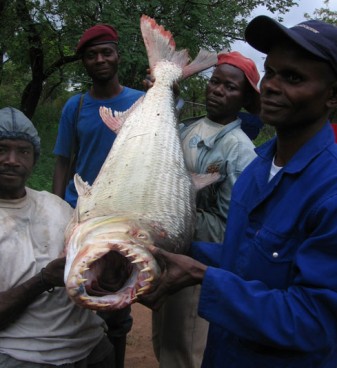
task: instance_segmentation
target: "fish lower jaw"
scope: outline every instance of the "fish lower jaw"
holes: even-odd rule
[[[73,301],[80,306],[94,310],[112,310],[121,309],[135,302],[138,296],[147,293],[150,289],[152,284],[160,275],[160,269],[156,261],[146,246],[126,243],[120,244],[108,244],[104,252],[101,250],[96,253],[92,253],[71,267],[66,284],[67,293]],[[104,290],[101,289],[97,292],[91,292],[90,289],[93,282],[97,280],[97,274],[95,274],[99,268],[94,264],[99,262],[103,257],[111,251],[116,252],[127,260],[130,268],[129,276],[120,288],[114,291]]]

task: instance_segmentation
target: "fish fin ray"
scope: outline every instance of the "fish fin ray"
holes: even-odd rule
[[[116,111],[115,110],[113,115],[111,108],[108,108],[102,105],[99,109],[99,113],[102,119],[106,126],[116,134],[118,134],[123,125],[126,120],[135,109],[142,103],[144,96],[142,96],[128,109],[122,112]]]
[[[82,196],[89,192],[91,188],[91,186],[87,183],[89,182],[84,182],[82,178],[76,173],[74,176],[74,183],[78,196]]]
[[[215,65],[217,61],[217,55],[215,52],[211,52],[202,49],[194,60],[190,63],[190,57],[187,49],[176,51],[175,41],[170,31],[165,30],[163,26],[157,24],[155,20],[145,15],[142,15],[141,20],[141,30],[148,56],[150,69],[152,71],[155,64],[161,60],[167,60],[176,64],[183,69],[183,80],[190,76]]]
[[[221,176],[219,172],[213,172],[215,173],[199,174],[195,173],[191,173],[191,176],[193,184],[196,190],[198,191],[213,183],[217,181],[221,178]]]
[[[165,30],[163,26],[157,24],[155,20],[145,15],[142,15],[140,23],[141,31],[148,56],[150,69],[152,70],[154,66],[158,61],[163,60],[171,60],[175,52],[176,45],[173,37],[170,31]],[[187,63],[188,59],[182,62]]]
[[[119,115],[115,113],[116,116],[113,115],[111,108],[106,108],[105,106],[101,106],[99,109],[99,113],[105,125],[112,131],[116,134],[119,132],[125,120],[122,119],[122,115]]]
[[[186,65],[183,69],[183,75],[182,79],[186,79],[192,75],[200,72],[213,66],[217,63],[217,54],[203,49],[201,49],[196,57],[190,64]]]

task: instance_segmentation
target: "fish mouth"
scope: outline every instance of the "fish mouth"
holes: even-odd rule
[[[65,273],[65,283],[68,294],[75,303],[84,307],[95,310],[114,310],[123,308],[135,302],[138,296],[143,294],[149,291],[153,281],[159,277],[160,271],[158,264],[150,252],[147,248],[146,244],[153,244],[148,240],[135,242],[134,239],[129,237],[124,234],[114,234],[111,236],[104,234],[101,238],[96,236],[94,243],[91,238],[82,245],[80,250],[73,259],[67,257],[67,261]]]
[[[132,274],[133,266],[129,260],[118,252],[111,250],[102,257],[95,261],[90,265],[89,270],[86,270],[82,275],[84,279],[92,281],[89,283],[84,282],[86,291],[89,296],[102,296],[112,294],[119,291],[131,276]]]

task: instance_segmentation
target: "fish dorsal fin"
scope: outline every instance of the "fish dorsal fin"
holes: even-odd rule
[[[128,117],[141,103],[143,100],[144,96],[142,96],[127,110],[123,112],[114,111],[114,115],[112,112],[111,108],[108,108],[102,105],[99,109],[99,113],[102,119],[106,126],[116,134],[118,134],[121,128]]]
[[[217,181],[221,178],[221,176],[219,172],[213,172],[215,173],[199,174],[195,173],[191,173],[191,175],[192,181],[196,190],[198,191],[211,184]]]
[[[74,184],[79,197],[84,195],[88,193],[90,191],[91,187],[88,183],[89,182],[84,182],[80,176],[76,173],[74,176]]]

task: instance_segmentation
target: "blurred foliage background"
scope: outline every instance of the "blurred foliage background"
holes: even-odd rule
[[[18,108],[31,118],[39,131],[42,141],[42,156],[29,183],[33,188],[51,190],[51,185],[54,162],[52,151],[56,137],[59,119],[63,105],[71,95],[88,89],[91,84],[74,52],[77,43],[84,30],[97,23],[110,23],[118,29],[120,36],[120,50],[122,58],[119,73],[121,83],[134,88],[142,89],[142,82],[148,65],[143,41],[140,33],[139,20],[142,14],[155,18],[157,22],[172,32],[178,48],[188,48],[193,58],[201,47],[218,52],[225,48],[230,49],[233,41],[243,39],[243,33],[252,11],[262,5],[268,10],[272,12],[277,20],[282,21],[284,15],[294,6],[298,6],[300,1],[292,0],[165,0],[138,1],[132,0],[0,0],[0,107],[11,106]],[[181,84],[181,97],[186,101],[181,117],[198,116],[204,112],[204,92],[209,73],[191,78]],[[315,11],[314,17],[336,24],[337,20],[336,12],[329,11],[329,0],[325,0],[323,8]],[[258,145],[274,134],[271,128],[265,127],[255,143]]]

